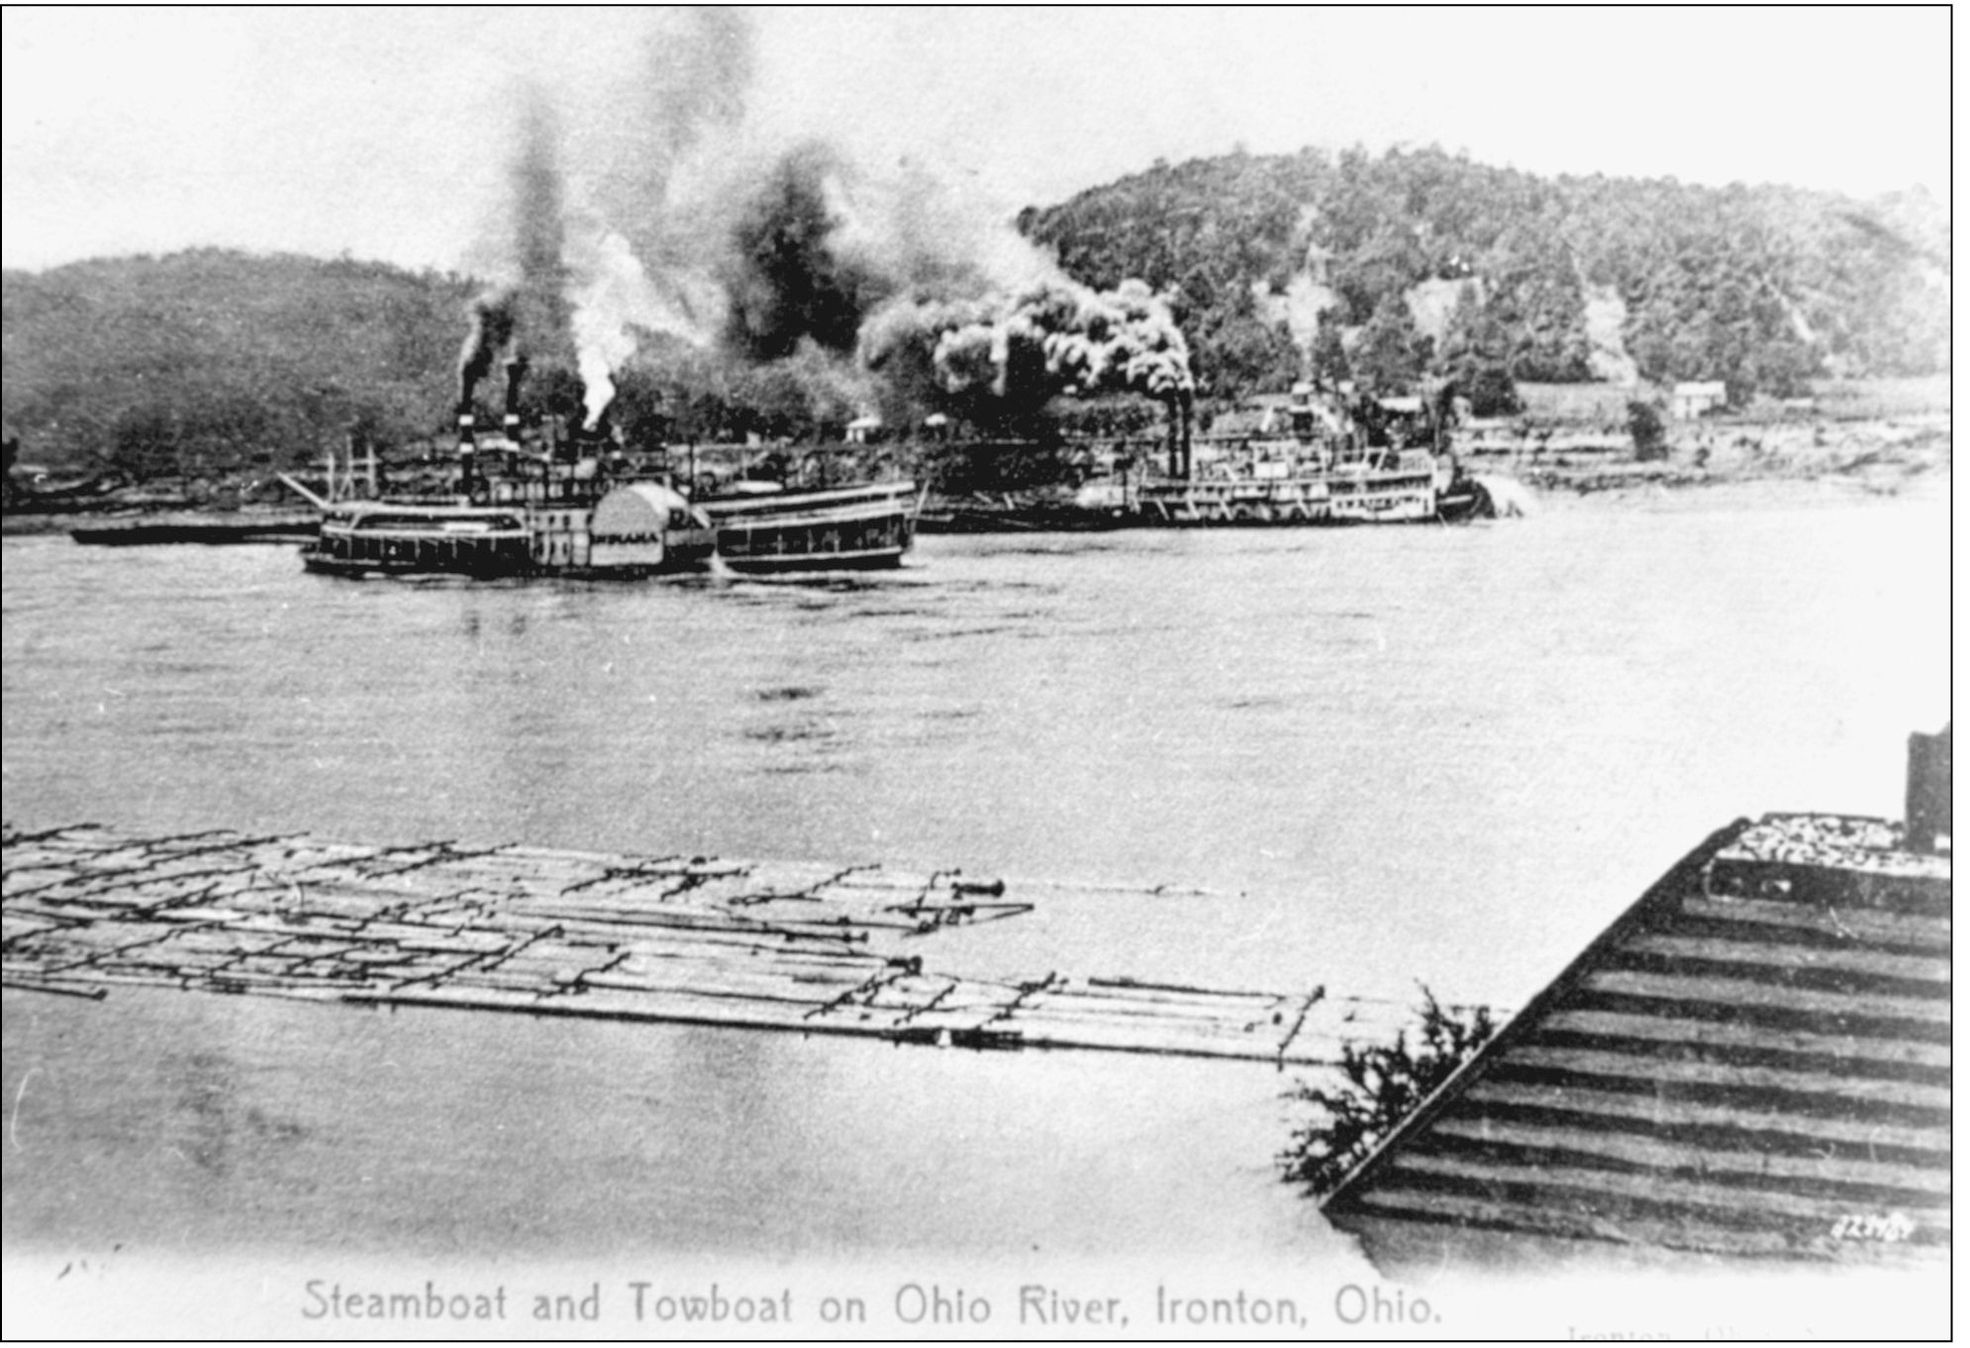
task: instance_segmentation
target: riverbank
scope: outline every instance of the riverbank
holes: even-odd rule
[[[1893,420],[1848,422],[1696,423],[1676,429],[1653,455],[1641,456],[1630,447],[1611,450],[1588,447],[1548,448],[1549,442],[1526,440],[1506,451],[1491,449],[1470,453],[1465,460],[1471,470],[1510,476],[1542,493],[1581,495],[1721,487],[1739,489],[1751,484],[1834,484],[1878,495],[1920,493],[1948,480],[1951,463],[1950,421],[1946,412]]]
[[[1949,492],[1952,456],[1949,414],[1931,413],[1883,421],[1697,422],[1675,428],[1654,456],[1639,457],[1631,447],[1588,446],[1534,436],[1457,452],[1467,472],[1516,479],[1549,506],[1592,499],[1608,505],[1658,507],[1669,497],[1740,507],[1859,496],[1924,498]],[[954,472],[936,447],[899,447],[889,455],[865,452],[867,476],[892,470],[933,485],[924,504],[925,529],[954,520],[963,532],[1022,532],[1087,527],[1103,518],[1074,506],[1075,485],[1042,479],[1066,462],[1059,458],[1023,460],[1009,468],[995,489],[958,485],[978,475]],[[88,509],[67,502],[58,510],[14,509],[0,516],[0,535],[30,535],[116,528],[222,528],[240,533],[290,532],[313,517],[299,502],[252,504],[226,509],[193,507],[182,501],[132,501],[113,494],[90,501]]]

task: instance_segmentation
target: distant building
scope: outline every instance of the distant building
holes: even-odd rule
[[[1323,1204],[1330,1222],[1361,1237],[1372,1260],[1389,1273],[1451,1264],[1538,1265],[1584,1260],[1678,1266],[1750,1259],[1896,1265],[1951,1257],[1951,865],[1948,851],[1930,849],[1948,830],[1947,814],[1914,837],[1889,822],[1844,816],[1774,815],[1722,829],[1676,865],[1392,1135]],[[1911,797],[1947,791],[1946,738],[1911,762]]]
[[[880,418],[874,415],[861,415],[848,422],[846,428],[846,439],[850,444],[867,444],[879,439],[883,424]]]
[[[1727,388],[1723,381],[1680,382],[1674,386],[1672,397],[1672,413],[1676,419],[1687,420],[1694,419],[1711,410],[1725,406],[1727,401]]]

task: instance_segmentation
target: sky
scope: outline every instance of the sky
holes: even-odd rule
[[[875,175],[915,168],[962,185],[982,209],[1009,215],[1151,165],[1231,152],[1428,144],[1531,171],[1797,184],[1867,196],[1921,185],[1942,199],[1950,192],[1950,15],[1947,8],[1599,9],[976,8],[888,9],[821,7],[751,11],[753,77],[746,91],[746,136],[761,145],[821,136]],[[213,245],[383,259],[411,266],[469,270],[500,191],[520,90],[539,88],[593,122],[607,122],[655,18],[625,9],[139,9],[9,9],[5,15],[0,262],[35,269],[87,257]]]

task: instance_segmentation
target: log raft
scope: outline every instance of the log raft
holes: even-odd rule
[[[1078,1049],[1271,1062],[1278,1067],[1334,1067],[1349,1044],[1389,1037],[1408,1015],[1400,1004],[1309,989],[1269,993],[1037,970],[1030,978],[975,978],[933,967],[925,957],[937,933],[981,922],[1019,919],[1074,887],[973,877],[947,870],[921,876],[878,867],[731,861],[701,856],[636,857],[516,846],[466,847],[449,842],[387,847],[220,831],[147,838],[82,825],[0,835],[0,916],[5,917],[0,979],[7,987],[94,999],[131,985],[384,1006],[419,1006],[869,1037],[900,1043],[999,1049]]]

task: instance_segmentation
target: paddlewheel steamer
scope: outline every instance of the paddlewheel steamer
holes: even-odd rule
[[[1463,517],[1481,506],[1482,490],[1440,446],[1438,430],[1422,398],[1375,399],[1353,410],[1303,384],[1295,388],[1293,400],[1255,436],[1220,439],[1173,434],[1166,469],[1124,484],[1090,484],[1083,507],[1100,508],[1147,523],[1182,526],[1423,522]]]
[[[459,402],[457,456],[451,495],[445,498],[328,500],[287,478],[323,511],[317,539],[302,549],[309,570],[338,575],[460,575],[480,578],[543,575],[602,578],[658,575],[723,566],[734,572],[755,575],[896,566],[912,544],[919,501],[914,483],[901,481],[794,491],[768,485],[694,502],[671,485],[666,474],[648,475],[632,467],[617,440],[590,430],[562,435],[553,423],[525,432],[516,407],[521,364],[508,365],[506,413],[498,434],[479,434],[468,385]]]

